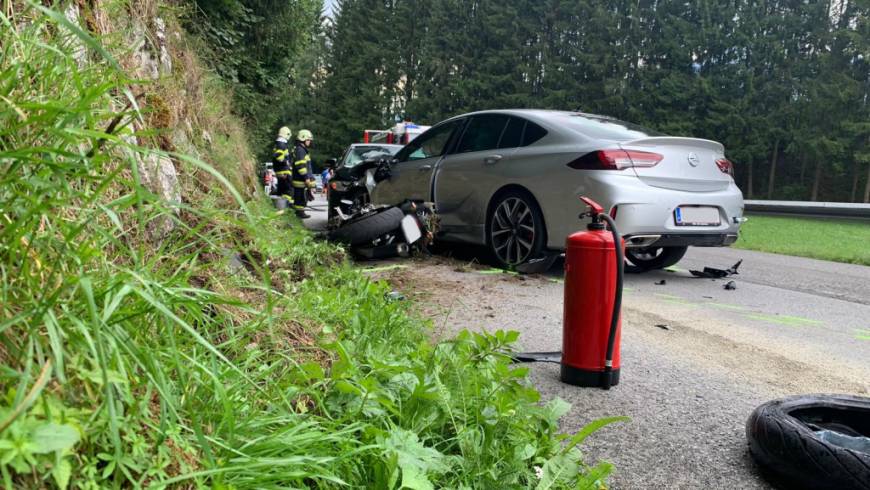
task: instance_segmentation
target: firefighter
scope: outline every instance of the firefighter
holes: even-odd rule
[[[293,206],[296,212],[297,216],[303,219],[311,217],[304,210],[308,201],[310,190],[316,187],[309,153],[313,140],[313,136],[310,130],[303,129],[298,132],[296,138],[296,144],[293,153],[293,179],[292,184],[294,192],[293,197]]]
[[[278,134],[273,151],[273,169],[277,178],[277,194],[287,200],[288,204],[292,206],[293,200],[292,183],[292,159],[289,142],[292,134],[290,129],[285,126],[279,129]]]

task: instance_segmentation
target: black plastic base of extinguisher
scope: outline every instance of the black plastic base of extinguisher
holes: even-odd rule
[[[567,384],[584,387],[601,387],[604,383],[604,376],[611,376],[610,386],[614,386],[619,383],[620,371],[618,368],[613,370],[608,374],[603,371],[592,371],[576,368],[566,364],[561,364],[561,370],[560,377],[561,381]]]

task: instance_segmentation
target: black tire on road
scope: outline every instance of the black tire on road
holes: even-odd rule
[[[395,206],[374,211],[371,213],[350,220],[329,234],[329,239],[335,241],[348,244],[352,246],[360,245],[368,243],[381,236],[398,228],[405,214]]]
[[[822,440],[816,431],[826,429],[857,437],[870,437],[870,398],[845,395],[803,395],[772,401],[759,406],[748,419],[746,429],[750,452],[759,465],[790,488],[857,490],[870,490],[870,453],[847,448]]]
[[[628,261],[636,267],[631,272],[642,272],[669,267],[679,262],[687,251],[688,247],[654,247],[635,249],[627,248],[625,254]]]

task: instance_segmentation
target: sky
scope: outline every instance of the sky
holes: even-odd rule
[[[324,3],[325,13],[327,17],[333,17],[333,10],[336,6],[338,0],[324,0]]]

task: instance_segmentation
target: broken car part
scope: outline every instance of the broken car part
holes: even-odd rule
[[[708,267],[704,267],[703,271],[692,270],[688,271],[694,276],[704,278],[709,278],[716,279],[738,274],[738,268],[742,263],[742,259],[728,269],[720,269]]]

